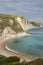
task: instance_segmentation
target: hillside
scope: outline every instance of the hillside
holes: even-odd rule
[[[41,23],[40,24],[39,23],[36,24],[36,23],[27,21],[24,17],[21,16],[16,16],[16,15],[6,15],[6,14],[0,14],[0,35],[3,34],[3,32],[5,33],[6,32],[6,33],[9,32],[9,33],[18,33],[18,32],[23,32],[25,30],[29,29],[29,28],[39,27],[41,25]],[[38,24],[38,25],[37,25]],[[6,31],[7,31],[7,32]]]
[[[43,65],[43,58],[40,58],[33,61],[28,62],[24,61],[20,62],[20,58],[15,56],[10,57],[12,56],[8,57],[7,57],[0,55],[0,65]]]
[[[2,31],[6,29],[5,28],[9,27],[9,29],[11,29],[17,33],[18,32],[19,32],[23,31],[22,27],[20,25],[16,20],[16,18],[15,20],[16,16],[4,15],[0,15],[0,33],[4,32]]]

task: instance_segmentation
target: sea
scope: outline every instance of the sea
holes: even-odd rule
[[[20,16],[24,16],[25,18],[31,22],[31,21],[36,22],[42,22],[43,24],[43,0],[0,0],[0,14],[11,14]],[[27,33],[31,33],[33,35],[28,37],[22,38],[18,38],[20,39],[15,40],[7,46],[14,51],[15,51],[29,55],[41,57],[43,57],[43,28],[34,28],[36,29],[31,29],[27,31]]]
[[[13,50],[14,51],[28,55],[30,55],[36,57],[43,57],[43,28],[35,28],[28,30],[27,33],[31,33],[33,35],[31,36],[20,38],[16,40],[15,40],[11,43],[10,43],[7,45],[9,49]]]

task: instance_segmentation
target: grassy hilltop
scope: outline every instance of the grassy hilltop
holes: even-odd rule
[[[29,62],[24,61],[20,62],[20,58],[15,56],[9,57],[7,57],[0,55],[0,65],[43,65],[43,58],[40,58],[33,61]]]
[[[5,27],[9,27],[13,29],[15,32],[18,32],[21,31],[19,32],[23,31],[22,27],[20,25],[15,19],[17,16],[9,15],[0,14],[0,32],[2,32],[3,31]],[[11,21],[14,23],[10,24],[10,22]]]
[[[2,33],[5,29],[5,28],[8,29],[8,28],[12,30],[10,31],[14,31],[16,33],[23,32],[25,30],[30,29],[28,28],[40,27],[41,23],[40,22],[34,23],[36,22],[31,22],[27,21],[24,17],[20,16],[13,15],[1,14],[0,15],[0,36]]]

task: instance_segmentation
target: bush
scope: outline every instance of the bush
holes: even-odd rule
[[[28,63],[24,61],[20,63],[20,58],[15,56],[6,58],[5,56],[0,55],[0,65],[43,65],[43,58],[40,58],[33,61],[29,62]]]
[[[20,60],[20,58],[15,56],[11,57],[9,57],[4,60],[7,62],[19,62]]]
[[[43,65],[43,58],[38,58],[40,59],[37,59],[28,63],[24,64],[27,65]]]
[[[2,55],[0,55],[0,60],[2,60],[6,59],[6,57]]]

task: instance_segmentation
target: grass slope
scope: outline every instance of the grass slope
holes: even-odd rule
[[[43,58],[40,58],[33,61],[27,63],[26,61],[20,62],[20,58],[15,56],[11,57],[7,57],[0,55],[0,65],[43,65]]]
[[[20,25],[15,19],[17,16],[12,15],[8,15],[0,14],[0,35],[6,26],[7,28],[8,26],[12,28],[12,30],[13,30],[17,33],[23,31],[22,27]],[[13,23],[11,26],[9,22],[10,20],[14,22]]]

